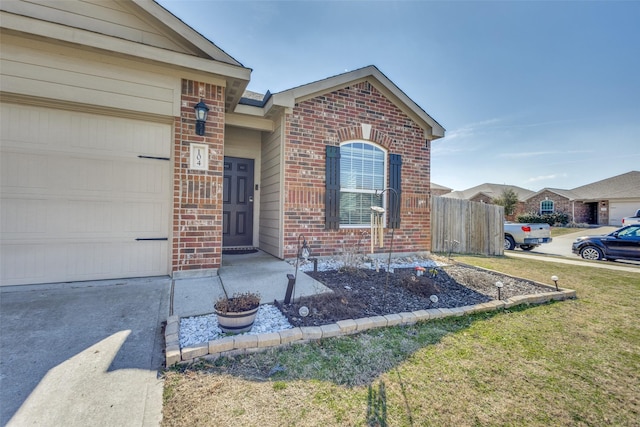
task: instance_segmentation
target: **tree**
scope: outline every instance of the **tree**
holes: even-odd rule
[[[518,197],[515,191],[511,188],[503,189],[501,196],[493,200],[493,203],[504,207],[505,215],[510,215],[514,214],[518,203]]]

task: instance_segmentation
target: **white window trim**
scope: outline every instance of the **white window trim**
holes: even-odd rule
[[[388,180],[388,160],[389,154],[388,150],[381,146],[368,140],[357,139],[343,142],[340,145],[341,150],[344,145],[348,145],[354,143],[361,143],[370,145],[380,150],[384,153],[383,160],[383,181],[385,188],[372,190],[350,189],[344,192],[355,193],[372,194],[379,193],[386,188]],[[359,229],[370,228],[371,224],[339,224],[340,229]],[[385,210],[383,217],[383,225],[384,223],[386,228],[387,221],[387,194],[385,193],[382,199],[382,206]],[[339,195],[341,195],[345,187],[342,186],[342,181],[341,179]]]
[[[541,215],[548,214],[553,214],[555,211],[555,201],[551,200],[544,200],[540,202],[540,213]],[[547,209],[543,209],[543,203],[545,203],[545,202],[549,203],[550,202],[552,206],[552,210],[550,211]]]

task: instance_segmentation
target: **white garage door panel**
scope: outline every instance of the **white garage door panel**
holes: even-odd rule
[[[41,244],[2,244],[3,284],[44,283],[105,279],[123,277],[136,277],[166,274],[168,243],[164,241],[144,241],[125,244],[121,242],[99,242],[93,241],[85,243],[73,243],[57,242],[51,245]],[[115,275],[114,264],[119,265]]]
[[[142,159],[132,155],[128,158],[99,158],[70,156],[63,153],[36,154],[8,149],[4,149],[2,159],[2,190],[23,194],[36,194],[77,195],[101,197],[136,198],[153,198],[166,195],[168,180],[167,172],[169,162],[151,159]]]
[[[610,202],[609,225],[622,226],[622,218],[635,215],[636,211],[640,208],[640,199],[635,201],[625,202]]]
[[[54,239],[106,237],[126,239],[166,237],[169,214],[166,203],[158,202],[126,202],[59,199],[15,199],[3,198],[1,207],[3,240],[29,241],[45,238]]]
[[[131,154],[161,157],[167,157],[169,153],[171,135],[168,131],[169,126],[165,124],[90,114],[72,112],[11,104],[1,104],[2,125],[1,134],[3,145],[32,148],[38,146],[42,149],[80,154],[100,154],[109,153],[121,157],[127,157]]]
[[[162,275],[169,274],[169,240],[135,240],[137,239],[168,239],[171,219],[171,166],[169,161],[142,158],[138,156],[169,157],[172,133],[170,125],[113,117],[18,105],[2,104],[1,185],[0,221],[2,237],[0,258],[0,276],[2,285]]]

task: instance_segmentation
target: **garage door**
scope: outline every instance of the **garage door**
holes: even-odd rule
[[[0,151],[1,223],[0,284],[6,285],[162,275],[169,274],[170,170],[171,125],[123,118],[12,104],[2,104],[0,117],[1,141]]]
[[[637,210],[640,209],[640,198],[639,200],[628,202],[616,202],[612,201],[610,202],[609,225],[620,226],[622,225],[622,218],[630,216],[634,216]]]

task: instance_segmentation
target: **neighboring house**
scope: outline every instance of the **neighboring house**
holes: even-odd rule
[[[304,234],[314,255],[330,255],[355,247],[369,228],[370,206],[382,203],[389,213],[386,196],[396,193],[388,189],[383,200],[375,195],[375,189],[392,188],[400,195],[401,218],[387,214],[387,226],[396,227],[393,251],[408,252],[430,250],[430,141],[444,136],[444,129],[373,65],[275,94],[245,93],[252,72],[152,0],[108,2],[32,2],[11,0],[0,3],[1,23],[1,200],[2,212],[1,283],[5,285],[160,275],[171,275],[176,278],[214,275],[221,264],[223,247],[257,247],[281,259],[296,256],[299,237]],[[209,109],[202,136],[197,133],[194,106],[201,101]]]
[[[484,184],[461,191],[455,191],[441,196],[487,203],[493,203],[494,199],[501,196],[504,190],[511,189],[518,195],[519,203],[516,214],[507,219],[514,219],[519,214],[531,212],[539,214],[556,213],[567,213],[571,222],[599,225],[621,225],[622,218],[633,215],[640,207],[640,171],[632,171],[626,173],[569,190],[552,188],[545,188],[536,192],[514,186],[494,184]]]
[[[447,194],[443,194],[443,197],[460,199],[483,203],[493,203],[495,198],[500,198],[505,190],[511,190],[515,192],[518,197],[518,204],[514,214],[507,217],[510,220],[514,220],[517,215],[523,213],[525,210],[525,200],[533,194],[535,193],[530,190],[515,186],[487,183],[486,183],[464,190],[451,192]]]
[[[441,196],[448,193],[452,192],[452,189],[448,187],[443,186],[433,182],[431,182],[431,195],[435,197],[437,196]]]
[[[569,190],[565,190],[545,188],[530,196],[526,201],[526,211],[543,212],[566,212],[574,222],[591,224],[620,226],[624,217],[633,215],[640,207],[640,171],[630,171],[630,172],[585,185]]]

